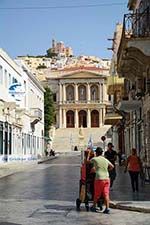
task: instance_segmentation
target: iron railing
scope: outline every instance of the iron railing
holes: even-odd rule
[[[122,35],[118,51],[117,56],[118,60],[120,60],[121,55],[125,42],[125,40],[132,38],[145,38],[150,37],[150,8],[148,7],[141,13],[126,14],[124,15],[123,24]]]
[[[126,14],[124,16],[123,27],[123,31],[126,38],[135,37],[150,37],[150,10],[148,6],[142,13]]]
[[[75,104],[73,103],[80,104],[87,104],[87,103],[91,104],[102,103],[102,101],[100,100],[69,100],[65,101],[59,101],[59,104]]]

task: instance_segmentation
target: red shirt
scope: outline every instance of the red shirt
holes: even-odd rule
[[[128,158],[128,170],[130,171],[139,172],[140,170],[140,160],[138,156],[134,155],[130,155]]]

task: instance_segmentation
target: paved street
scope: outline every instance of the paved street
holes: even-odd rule
[[[121,167],[117,166],[117,177],[114,183],[113,190],[112,192],[111,190],[111,198],[112,200],[123,201],[150,201],[150,196],[149,192],[150,188],[150,185],[147,184],[143,186],[141,186],[141,181],[139,178],[139,193],[133,193],[132,190],[130,182],[129,174],[128,173],[124,173],[124,167]]]
[[[77,224],[82,225],[86,224],[93,225],[97,224],[101,225],[125,225],[129,223],[133,225],[140,224],[145,225],[149,225],[150,218],[150,214],[111,209],[111,215],[105,215],[102,213],[96,213],[86,212],[84,206],[81,208],[81,212],[76,212],[75,207],[75,200],[78,196],[78,184],[80,172],[80,156],[65,156],[53,160],[47,163],[38,165],[32,168],[27,171],[18,173],[7,177],[1,178],[0,183],[0,225],[38,225],[57,224],[61,225],[72,224]],[[135,198],[141,200],[141,199],[150,200],[150,196],[148,194],[148,187],[147,185],[144,191],[144,195],[139,192],[139,196],[134,196],[133,197],[128,185],[128,174],[123,174],[124,178],[120,178],[119,174],[115,183],[114,188],[111,194],[111,200],[131,201]],[[118,185],[120,185],[121,189],[120,191]]]

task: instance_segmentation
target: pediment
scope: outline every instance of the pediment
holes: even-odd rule
[[[65,78],[69,79],[67,78],[74,79],[79,79],[84,78],[82,79],[87,78],[85,79],[90,78],[99,78],[101,75],[102,74],[86,71],[88,72],[84,71],[82,72],[76,72],[68,74],[63,75],[61,78]]]

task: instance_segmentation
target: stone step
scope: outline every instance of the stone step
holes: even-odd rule
[[[79,144],[79,132],[80,128],[60,128],[55,130],[55,136],[53,142],[53,149],[57,152],[61,152],[71,151],[75,145],[78,146]],[[101,136],[106,135],[107,132],[110,127],[111,126],[103,126],[100,128],[84,128],[82,129],[84,137],[84,141],[83,142],[86,147],[90,138],[91,137],[94,144],[97,145],[97,144],[101,145],[103,144],[101,141]]]

